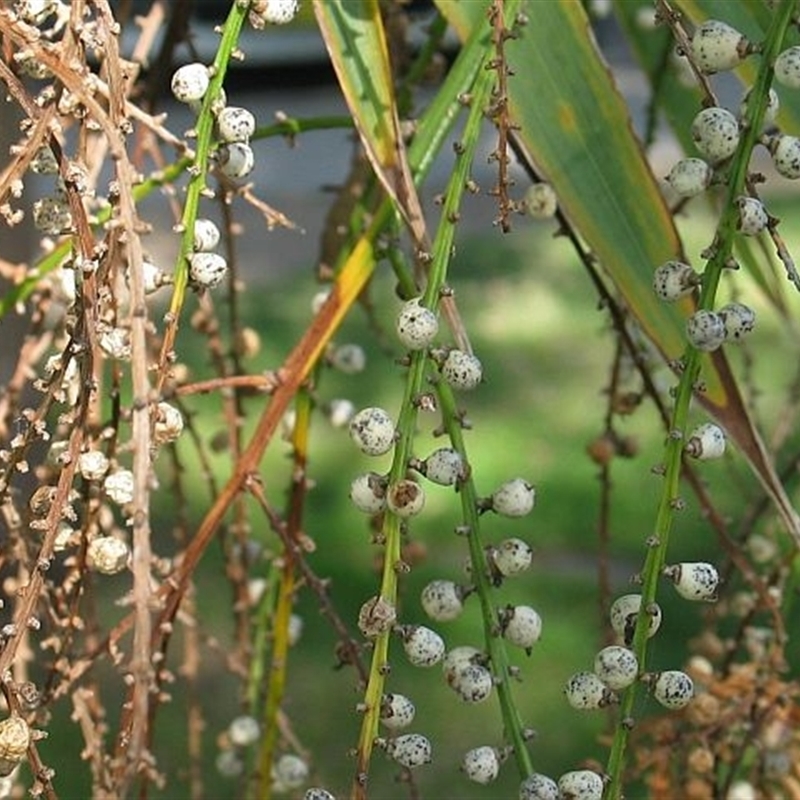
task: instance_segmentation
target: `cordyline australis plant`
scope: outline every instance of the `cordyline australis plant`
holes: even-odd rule
[[[3,593],[0,750],[3,796],[330,797],[508,796],[523,799],[798,797],[799,710],[790,632],[800,523],[784,481],[794,483],[799,375],[788,374],[787,399],[766,439],[755,424],[759,361],[771,359],[775,342],[758,336],[771,325],[796,333],[792,310],[800,280],[766,190],[800,177],[800,41],[796,0],[718,4],[705,0],[581,4],[516,0],[436,1],[422,46],[410,47],[404,3],[324,0],[310,4],[350,113],[345,117],[292,118],[264,127],[224,87],[243,32],[292,21],[296,0],[238,0],[229,4],[213,63],[185,63],[170,72],[170,91],[196,115],[191,131],[175,129],[156,109],[155,32],[166,25],[157,63],[170,63],[190,4],[155,2],[135,21],[109,0],[8,0],[0,4],[0,77],[16,122],[1,120],[13,143],[0,171],[1,249],[16,225],[30,219],[45,238],[25,264],[2,260],[1,325],[21,316],[28,328],[20,347],[3,353],[8,368],[0,399]],[[522,214],[550,220],[596,293],[615,340],[599,437],[587,448],[600,473],[596,656],[591,663],[563,663],[554,683],[536,665],[549,651],[526,516],[553,491],[523,444],[501,458],[509,473],[497,481],[472,453],[490,425],[470,433],[469,407],[503,368],[474,351],[470,318],[457,303],[459,224],[476,194],[492,199],[494,241],[523,227]],[[246,182],[264,139],[335,127],[353,128],[359,157],[329,216],[312,319],[270,369],[252,370],[260,323],[283,320],[280,296],[267,296],[256,320],[247,320],[234,241],[242,204],[256,207],[267,230],[295,224],[269,203],[269,189]],[[622,419],[649,405],[662,426],[663,451],[652,470],[659,487],[648,528],[637,533],[639,566],[629,585],[611,589],[611,512],[615,464],[637,453]],[[361,594],[350,609],[314,562],[340,547],[313,492],[312,421],[324,415],[345,434],[329,494],[348,499],[347,518],[367,517],[378,567],[349,578]],[[364,370],[365,350],[335,339],[362,299],[391,363],[397,396],[359,406],[325,392],[335,370],[351,375]],[[591,15],[613,14],[651,90],[643,141],[592,38]],[[748,465],[759,488],[742,518],[729,519],[705,481],[709,459],[732,460],[731,449]],[[300,635],[302,601],[318,608],[336,641],[336,662],[353,693],[340,692],[330,658],[317,652],[302,666],[291,647]],[[443,503],[459,565],[425,582],[414,577],[435,545],[425,530],[426,503]],[[536,750],[586,711],[608,718],[600,751],[572,744],[550,764]],[[663,118],[685,154],[661,177],[645,155]],[[675,539],[699,526],[715,539],[716,559],[674,557]],[[199,567],[213,557],[224,565],[226,602],[206,607]],[[525,716],[531,691],[558,694],[558,716],[534,731]],[[669,607],[701,631],[678,649],[659,645],[671,624]],[[175,232],[175,263],[158,265],[146,252],[151,232]],[[424,181],[437,154],[451,160],[445,191],[432,197]],[[320,712],[292,713],[310,682],[331,688]],[[697,215],[707,227],[694,258],[675,222]],[[474,710],[439,738],[432,734],[439,707]],[[212,374],[198,380],[187,365],[198,344],[209,351]],[[168,224],[139,212],[141,201],[162,193]],[[378,314],[381,272],[392,273],[391,316]],[[407,677],[409,667],[443,673],[431,691]],[[445,69],[439,51],[449,25],[461,42]],[[291,469],[267,469],[269,450],[285,448],[289,441]],[[480,186],[481,143],[489,136],[492,181]],[[433,72],[439,84],[423,106],[414,89]],[[119,55],[125,27],[139,34],[131,57]],[[472,617],[472,635],[459,640],[446,626]],[[61,738],[81,739],[80,758],[65,753]],[[228,694],[204,691],[208,670]],[[223,473],[217,467],[220,449],[231,456]],[[775,367],[798,362],[793,349]],[[222,733],[207,721],[224,715]]]

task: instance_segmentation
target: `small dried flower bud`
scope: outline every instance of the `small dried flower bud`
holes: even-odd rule
[[[677,194],[684,197],[690,197],[698,195],[707,189],[713,176],[713,170],[707,162],[698,158],[687,158],[679,161],[673,166],[666,180]]]
[[[243,142],[236,141],[220,146],[217,152],[217,159],[219,167],[223,174],[230,178],[237,179],[246,177],[253,169],[255,161],[253,150],[249,145]]]
[[[109,575],[117,574],[127,567],[130,553],[128,545],[120,539],[113,536],[102,536],[92,540],[89,544],[87,550],[87,558],[90,565],[98,572]]]
[[[31,738],[31,730],[23,718],[15,714],[0,721],[0,776],[4,777],[8,775],[17,767],[24,757],[30,744]]]
[[[189,256],[189,274],[191,279],[197,286],[208,289],[213,288],[221,284],[227,275],[228,269],[227,261],[217,253],[203,252],[198,252]]]
[[[521,478],[515,478],[504,483],[492,494],[490,507],[494,512],[504,516],[513,517],[519,517],[527,515],[535,505],[535,489],[533,485]]]
[[[701,71],[709,74],[732,69],[741,63],[748,51],[748,43],[745,37],[738,31],[726,23],[711,19],[698,26],[691,39],[691,49],[695,62]]]
[[[230,106],[222,109],[216,117],[217,130],[221,140],[228,143],[237,142],[248,143],[255,130],[255,117],[248,109],[240,107]]]
[[[182,432],[184,424],[182,415],[178,409],[166,402],[159,402],[155,408],[153,432],[153,444],[160,445],[173,442],[179,437]]]
[[[403,346],[413,351],[423,350],[430,346],[438,334],[438,318],[432,309],[420,305],[421,298],[414,298],[403,305],[396,319],[396,332]]]
[[[454,674],[448,682],[450,686],[465,703],[475,704],[483,702],[490,697],[494,687],[494,679],[489,669],[479,664],[469,664]]]
[[[669,709],[680,709],[688,705],[694,696],[694,686],[692,680],[686,673],[676,670],[667,670],[657,674],[651,682],[654,696],[661,705]]]
[[[430,741],[424,736],[420,734],[403,734],[393,739],[383,740],[379,739],[376,744],[383,747],[392,759],[403,766],[412,769],[430,763],[432,759],[432,749]]]
[[[382,597],[376,596],[371,598],[363,604],[360,610],[358,620],[358,626],[361,632],[368,638],[374,638],[392,629],[396,621],[397,615],[395,607]]]
[[[756,198],[747,196],[739,196],[736,201],[739,213],[739,220],[738,227],[741,233],[751,236],[759,234],[767,227],[769,220],[767,213],[761,201]]]
[[[501,632],[504,638],[511,643],[524,649],[529,653],[535,643],[539,641],[542,631],[542,619],[536,610],[526,605],[507,605],[505,609],[499,612]]]
[[[330,358],[330,362],[333,367],[344,374],[356,374],[362,372],[366,365],[366,354],[364,350],[359,344],[349,343],[336,347],[331,354]]]
[[[119,505],[123,505],[132,502],[134,485],[133,474],[130,470],[124,469],[119,469],[106,476],[103,485],[104,492],[113,502]]]
[[[57,174],[59,171],[59,167],[52,150],[49,146],[45,145],[39,149],[29,165],[30,170],[36,174]]]
[[[419,469],[424,476],[433,482],[445,486],[452,485],[465,477],[464,461],[460,453],[452,448],[439,448],[430,454],[420,466]]]
[[[691,266],[682,262],[671,260],[659,266],[655,271],[653,277],[653,290],[660,299],[670,302],[677,300],[694,292],[701,282],[701,276],[693,270]]]
[[[529,569],[532,562],[533,548],[524,540],[517,538],[510,538],[502,541],[497,547],[491,549],[489,553],[491,563],[500,576],[507,577],[519,574]]]
[[[603,682],[597,675],[591,672],[580,672],[571,676],[564,687],[564,692],[570,706],[578,710],[592,710],[605,707],[617,701],[617,697]]]
[[[425,505],[425,496],[424,491],[420,485],[411,479],[403,479],[389,486],[386,493],[386,501],[388,509],[399,517],[406,518],[419,514]]]
[[[250,715],[243,715],[237,717],[230,722],[228,729],[228,736],[231,743],[236,747],[247,747],[258,741],[260,734],[260,727],[258,721]]]
[[[373,472],[368,472],[355,478],[351,484],[350,493],[350,498],[358,510],[368,514],[376,514],[386,509],[386,490],[387,482],[386,477]]]
[[[796,89],[800,89],[800,46],[792,46],[781,52],[777,57],[774,64],[774,73],[776,81],[787,88]]]
[[[481,363],[476,356],[457,349],[450,349],[441,366],[441,374],[445,381],[454,389],[462,391],[468,391],[474,389],[481,383],[483,376]]]
[[[558,786],[562,800],[601,800],[604,789],[604,783],[602,777],[592,770],[577,770],[565,773],[558,779]]]
[[[800,179],[800,138],[787,135],[782,135],[771,138],[769,147],[776,171],[785,178],[792,179]]]
[[[631,644],[641,606],[642,595],[638,594],[626,594],[616,599],[612,605],[609,614],[611,625],[613,629],[623,640],[627,644]],[[662,614],[660,607],[654,603],[647,610],[647,615],[649,619],[648,637],[652,637],[657,631],[661,624]]]
[[[697,601],[714,602],[717,598],[717,591],[720,579],[717,569],[711,564],[707,562],[682,562],[675,565],[665,567],[662,573],[672,581],[678,594],[688,600]]]
[[[561,797],[558,786],[550,777],[539,773],[534,773],[524,779],[520,785],[519,789],[518,800],[561,800]]]
[[[718,349],[725,339],[725,327],[722,318],[715,312],[709,310],[701,309],[692,314],[686,321],[686,332],[689,343],[698,350],[708,352]]]
[[[462,761],[461,769],[469,780],[484,785],[488,784],[495,780],[499,774],[500,760],[497,750],[489,746],[481,746],[467,751]]]
[[[639,667],[637,658],[634,652],[627,648],[615,645],[611,645],[602,649],[596,654],[594,662],[594,670],[599,679],[612,690],[618,691],[628,687],[635,681],[638,675]]]
[[[463,610],[464,589],[450,580],[434,580],[426,585],[421,594],[421,604],[426,614],[435,621],[450,621],[459,617]]]
[[[284,754],[272,765],[272,772],[273,788],[278,791],[287,791],[298,788],[308,779],[309,771],[309,767],[305,760],[294,754]]]
[[[368,407],[358,412],[352,419],[349,426],[350,436],[362,452],[368,455],[378,456],[387,452],[393,447],[395,439],[395,426],[387,412],[380,408],[374,407]]]
[[[704,423],[693,430],[688,439],[684,450],[689,456],[702,460],[707,460],[719,458],[724,454],[726,446],[726,439],[724,431],[717,425],[713,423]]]
[[[193,244],[194,250],[200,252],[209,252],[215,249],[219,243],[220,239],[220,232],[218,227],[211,219],[203,218],[199,218],[195,220]]]
[[[412,723],[415,716],[415,707],[412,701],[404,695],[395,693],[384,695],[381,702],[380,715],[380,721],[386,727],[392,730],[396,730],[406,728]]]
[[[538,182],[530,186],[526,192],[523,203],[525,209],[530,216],[536,219],[543,219],[552,218],[555,214],[557,210],[557,197],[551,185],[545,182]]]
[[[440,662],[445,654],[445,644],[441,637],[432,629],[419,625],[406,625],[395,628],[402,640],[403,646],[409,661],[412,665],[422,667],[430,667]]]
[[[725,305],[719,309],[717,313],[722,317],[727,341],[737,341],[752,332],[755,325],[756,315],[754,310],[745,304],[734,302]]]
[[[691,128],[692,137],[696,147],[713,165],[723,161],[732,156],[738,147],[740,135],[738,122],[733,114],[721,107],[710,107],[702,110],[694,119]]]
[[[89,450],[80,455],[78,461],[78,470],[84,479],[89,480],[99,480],[103,478],[108,470],[109,466],[109,461],[103,452],[96,450]]]
[[[111,358],[123,361],[128,361],[131,357],[131,350],[130,331],[119,327],[102,329],[98,337],[98,344],[105,354]]]
[[[209,87],[210,79],[207,67],[200,63],[190,63],[178,68],[173,75],[171,82],[171,89],[174,97],[181,102],[188,103],[202,99]]]

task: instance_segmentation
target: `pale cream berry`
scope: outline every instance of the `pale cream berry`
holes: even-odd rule
[[[407,727],[413,722],[415,715],[415,707],[412,701],[404,695],[395,693],[383,696],[380,708],[380,722],[387,728],[394,730],[402,729]]]
[[[610,608],[609,617],[612,628],[627,645],[632,642],[641,606],[642,596],[638,594],[626,594],[616,599]],[[653,602],[646,610],[648,628],[647,633],[648,638],[654,636],[661,624],[662,616],[661,608]]]
[[[542,619],[536,610],[526,605],[507,605],[504,609],[498,612],[501,632],[504,638],[509,642],[524,649],[529,655],[533,646],[539,641],[542,631]]]
[[[755,311],[747,305],[737,302],[733,302],[723,306],[716,312],[722,317],[725,328],[726,341],[738,341],[752,332],[755,326],[756,316]]]
[[[663,574],[672,581],[676,590],[681,597],[691,601],[712,602],[717,599],[717,592],[720,581],[720,576],[714,565],[707,562],[682,562],[675,565],[667,566],[663,569]]]
[[[421,512],[425,504],[425,494],[423,488],[413,480],[403,479],[388,487],[386,494],[386,503],[389,510],[401,518],[407,518],[415,516]]]
[[[739,231],[745,235],[751,236],[759,234],[767,227],[769,220],[768,215],[762,203],[759,199],[748,196],[741,196],[736,199],[739,215],[738,227]]]
[[[680,261],[670,260],[656,268],[652,283],[655,294],[664,301],[671,302],[692,294],[701,283],[701,277],[690,265]]]
[[[416,625],[405,625],[395,627],[396,632],[400,635],[405,653],[410,663],[415,666],[428,668],[433,666],[441,661],[445,654],[445,645],[443,639],[434,631],[426,626]]]
[[[481,746],[467,751],[462,761],[461,769],[467,778],[474,782],[485,785],[490,783],[496,779],[499,773],[500,763],[499,755],[496,749],[489,746]]]
[[[523,478],[515,478],[504,483],[491,495],[489,508],[500,515],[510,517],[521,517],[527,515],[533,509],[535,502],[535,487]]]
[[[687,158],[679,161],[673,166],[666,180],[677,194],[684,197],[691,197],[699,194],[707,189],[713,176],[713,170],[709,164],[700,158]]]
[[[558,785],[561,800],[601,800],[604,789],[604,783],[602,777],[592,770],[574,770],[561,775],[558,781]]]
[[[208,89],[210,82],[210,77],[207,67],[200,63],[190,63],[178,68],[173,75],[171,82],[171,87],[173,95],[178,101],[186,103],[201,100]]]
[[[296,15],[299,9],[299,0],[253,0],[249,12],[249,21],[252,27],[260,30],[267,24],[283,25],[289,23]]]
[[[651,680],[651,684],[654,696],[661,705],[669,709],[681,709],[690,703],[694,696],[694,686],[690,677],[684,672],[677,670],[668,670],[659,673]]]
[[[474,704],[483,702],[491,696],[495,683],[493,676],[488,668],[479,664],[470,664],[453,674],[452,680],[448,681],[449,685],[465,703]]]
[[[536,219],[543,219],[552,218],[556,213],[558,204],[555,192],[550,184],[545,182],[538,182],[530,186],[526,192],[524,199],[524,208],[530,216]]]
[[[218,754],[215,760],[215,766],[218,773],[225,778],[235,778],[240,776],[244,770],[244,763],[238,752],[232,749],[225,749]]]
[[[134,485],[133,474],[130,470],[124,469],[118,469],[106,476],[103,485],[104,492],[113,502],[119,505],[123,505],[132,502]]]
[[[698,350],[708,352],[718,349],[725,340],[725,329],[723,320],[718,314],[712,311],[701,309],[690,316],[686,322],[686,332],[689,343]]]
[[[220,139],[225,142],[240,142],[247,143],[255,131],[256,125],[254,116],[248,109],[234,106],[229,106],[222,109],[216,117],[217,131]]]
[[[329,421],[334,428],[344,428],[349,424],[356,412],[355,405],[349,400],[345,398],[335,398],[328,403],[327,408],[327,416]]]
[[[250,715],[242,715],[233,719],[229,725],[227,733],[231,744],[237,747],[247,747],[258,741],[260,734],[260,727],[258,721]]]
[[[713,164],[723,161],[733,155],[739,143],[740,134],[738,122],[733,114],[721,107],[704,108],[694,119],[691,128],[691,135],[697,149]]]
[[[176,441],[179,437],[183,430],[184,424],[182,414],[178,409],[166,402],[159,402],[155,408],[153,416],[154,420],[153,429],[153,444],[160,445],[170,443]]]
[[[272,769],[273,788],[279,791],[286,791],[298,788],[308,779],[309,773],[309,767],[305,760],[294,754],[284,754],[273,764]]]
[[[792,46],[781,52],[776,59],[774,65],[774,74],[776,81],[787,88],[796,89],[800,89],[800,46]]]
[[[336,800],[335,796],[325,789],[317,787],[312,787],[307,790],[303,796],[303,800]]]
[[[447,652],[442,662],[443,673],[448,684],[452,685],[461,671],[469,666],[481,664],[485,658],[484,654],[478,649],[472,646],[463,645],[454,648]]]
[[[720,458],[724,455],[726,447],[726,437],[722,428],[714,423],[709,422],[700,425],[691,432],[688,438],[684,449],[688,455],[699,460],[708,460]]]
[[[762,120],[762,129],[770,127],[775,123],[780,107],[780,101],[779,96],[773,88],[769,88],[768,99]],[[743,96],[739,109],[739,116],[741,120],[745,117],[752,94],[752,90],[747,90]]]
[[[347,343],[334,348],[330,355],[330,362],[333,367],[344,374],[356,374],[362,372],[366,365],[366,354],[364,350],[360,345],[352,343]]]
[[[25,756],[31,741],[31,731],[26,721],[16,714],[12,715],[0,721],[0,776],[7,776],[17,767]]]
[[[378,456],[387,452],[393,447],[395,440],[395,425],[388,413],[381,408],[373,407],[368,407],[356,413],[350,422],[349,431],[351,438],[363,453],[373,456]]]
[[[575,674],[569,678],[564,687],[564,693],[570,706],[577,710],[592,710],[603,708],[616,702],[616,696],[597,675],[591,672],[582,671]]]
[[[504,577],[517,575],[529,569],[531,565],[533,556],[533,548],[524,540],[517,538],[509,538],[489,550],[489,561],[498,574]]]
[[[109,575],[117,574],[127,567],[130,554],[129,546],[121,539],[111,536],[102,536],[92,540],[89,544],[87,550],[87,559],[90,566],[98,572]]]
[[[518,800],[561,800],[561,797],[558,786],[554,780],[547,776],[539,773],[533,773],[524,779],[519,786]]]
[[[800,138],[787,135],[774,136],[769,147],[776,171],[785,178],[794,180],[800,178]]]
[[[452,581],[440,579],[429,582],[424,588],[420,597],[421,604],[426,614],[435,621],[451,621],[459,617],[463,611],[464,589]]]
[[[59,197],[44,197],[35,201],[33,205],[33,220],[36,228],[46,234],[56,236],[70,230],[72,225],[71,215],[69,205],[65,198]]]
[[[600,650],[596,655],[594,661],[594,672],[601,681],[610,689],[617,691],[627,688],[636,680],[639,670],[638,660],[634,652],[628,648],[616,645],[611,645]]]
[[[235,141],[221,146],[217,152],[217,162],[222,173],[230,178],[237,179],[245,177],[252,172],[255,162],[254,152],[249,145],[243,142]]]
[[[415,298],[405,303],[400,310],[396,319],[396,331],[399,339],[403,346],[413,351],[423,350],[430,346],[438,334],[438,320],[434,311],[420,304],[422,298]]]
[[[111,358],[123,361],[129,361],[131,357],[131,346],[130,331],[119,327],[106,327],[99,332],[98,339],[98,344],[105,354]]]
[[[391,758],[401,765],[411,769],[430,763],[432,759],[432,747],[430,741],[424,736],[420,734],[403,734],[393,739],[387,740],[377,739],[376,744],[384,748]]]
[[[732,69],[741,63],[748,53],[748,43],[745,37],[736,29],[724,22],[712,19],[706,21],[696,28],[691,40],[691,53],[700,70],[708,74]]]
[[[350,491],[350,498],[358,510],[368,514],[378,514],[386,508],[386,492],[387,478],[374,472],[369,472],[356,477],[351,484]]]
[[[220,232],[218,227],[213,220],[205,218],[197,218],[195,221],[193,235],[193,247],[195,251],[202,252],[209,252],[215,249],[218,245],[220,241]]]
[[[304,626],[303,618],[299,615],[294,613],[290,615],[287,628],[287,637],[289,645],[292,646],[296,645],[301,638]]]
[[[78,461],[78,470],[84,479],[89,480],[99,480],[103,478],[107,472],[109,467],[109,460],[102,451],[96,450],[88,450],[80,455]]]
[[[445,381],[454,389],[462,391],[474,390],[481,382],[483,377],[482,365],[479,359],[472,354],[456,349],[451,349],[447,354],[441,366],[441,374]]]
[[[197,286],[208,289],[217,287],[223,282],[228,272],[227,260],[219,254],[207,252],[198,252],[189,256],[189,274],[191,279]]]
[[[434,451],[423,461],[416,466],[424,476],[436,484],[447,486],[455,484],[465,477],[465,469],[463,457],[456,449],[444,447]]]
[[[143,286],[145,294],[152,294],[171,281],[168,277],[158,266],[148,259],[144,258],[141,264]]]

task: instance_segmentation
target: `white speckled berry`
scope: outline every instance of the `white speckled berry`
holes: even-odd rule
[[[737,30],[726,23],[714,19],[706,21],[696,28],[691,40],[691,51],[696,64],[700,70],[708,74],[732,69],[741,63],[746,54],[748,43],[745,37]]]
[[[415,298],[405,303],[398,314],[396,321],[396,332],[402,344],[409,349],[414,351],[423,350],[430,346],[438,334],[438,320],[434,311],[429,308],[420,305],[420,298]]]
[[[169,282],[167,275],[156,265],[146,258],[141,261],[143,287],[145,294],[152,294]]]
[[[524,649],[529,653],[535,643],[539,641],[542,631],[542,619],[536,610],[526,605],[509,605],[499,612],[499,618],[502,635],[509,642]]]
[[[721,107],[711,107],[702,110],[694,119],[691,128],[692,138],[698,150],[713,164],[723,161],[733,155],[738,145],[740,136],[738,122],[733,114]]]
[[[309,774],[309,767],[305,760],[294,754],[283,754],[273,765],[272,770],[273,788],[279,791],[286,791],[297,788],[303,784],[308,778]]]
[[[243,178],[250,174],[254,166],[254,154],[252,148],[246,143],[236,141],[219,147],[217,153],[217,159],[220,169],[227,177],[235,179]]]
[[[447,652],[442,662],[442,666],[446,681],[450,686],[456,679],[458,674],[464,669],[471,665],[480,664],[484,657],[483,653],[475,647],[463,645],[454,648]]]
[[[698,158],[687,158],[679,161],[673,166],[666,180],[677,194],[684,197],[691,197],[699,194],[709,187],[713,174],[713,170],[707,162]]]
[[[553,779],[545,775],[538,773],[533,773],[524,779],[519,786],[518,800],[560,800],[560,795],[558,786]]]
[[[214,250],[220,242],[220,232],[217,226],[212,220],[205,218],[197,218],[194,225],[193,246],[195,251],[208,252]]]
[[[504,577],[517,575],[529,569],[533,559],[533,548],[524,540],[517,538],[508,538],[490,550],[489,555],[492,563],[497,572]]]
[[[748,306],[744,304],[736,302],[732,302],[718,309],[717,313],[722,317],[725,328],[726,340],[731,341],[737,341],[744,337],[753,331],[756,319],[756,314],[754,310]]]
[[[787,135],[781,135],[771,139],[770,150],[776,171],[785,178],[792,179],[800,179],[800,138]]]
[[[383,696],[380,709],[380,721],[387,729],[396,730],[408,727],[412,723],[415,716],[415,707],[412,701],[404,695],[395,693]]]
[[[762,129],[770,127],[774,124],[780,109],[780,100],[776,91],[771,87],[768,94],[768,101],[762,120]],[[751,96],[751,90],[747,90],[743,96],[739,109],[739,118],[743,119],[747,111]]]
[[[747,196],[741,196],[736,199],[736,203],[739,213],[739,222],[738,227],[741,233],[745,235],[756,235],[763,231],[768,225],[768,215],[761,201],[756,198]]]
[[[690,265],[680,261],[670,260],[656,268],[652,283],[655,294],[661,299],[668,302],[673,302],[694,292],[701,282],[701,277]]]
[[[96,450],[88,450],[80,455],[78,461],[78,470],[84,479],[89,480],[99,480],[103,478],[108,470],[109,466],[109,460],[102,451]]]
[[[87,561],[93,569],[103,574],[112,575],[121,572],[128,564],[130,550],[127,544],[119,538],[112,536],[103,536],[93,539],[89,544],[87,550]]]
[[[792,46],[780,53],[776,59],[774,65],[774,74],[776,81],[787,88],[796,89],[800,89],[800,46]]]
[[[669,709],[680,709],[688,705],[694,696],[694,686],[690,677],[684,672],[677,670],[667,670],[658,674],[652,684],[654,697],[663,706]]]
[[[421,604],[426,614],[435,621],[450,621],[459,617],[463,610],[463,601],[464,593],[462,588],[452,581],[439,579],[429,582],[424,588],[420,597]]]
[[[219,752],[215,761],[215,766],[220,775],[226,778],[235,778],[240,776],[244,770],[244,763],[238,752],[233,749],[226,749]]]
[[[610,609],[609,616],[612,628],[623,640],[627,645],[632,641],[641,604],[642,598],[641,594],[627,594],[621,596],[614,601]],[[662,618],[661,608],[654,602],[648,609],[649,625],[647,634],[650,638],[656,633],[660,626]]]
[[[345,343],[334,348],[330,355],[330,362],[333,367],[344,374],[356,374],[362,372],[366,365],[366,354],[364,350],[360,345],[353,343]]]
[[[349,432],[352,439],[362,452],[368,455],[378,456],[387,452],[393,447],[395,439],[395,426],[387,412],[380,408],[374,407],[369,407],[357,412],[350,422]]]
[[[390,740],[383,740],[383,745],[390,757],[399,764],[411,769],[430,763],[432,759],[432,749],[430,741],[424,736],[420,734],[404,734]],[[380,746],[381,740],[377,742]]]
[[[491,496],[491,509],[501,515],[511,517],[519,517],[527,515],[535,505],[535,489],[533,485],[521,478],[516,478],[503,483]]]
[[[207,67],[201,63],[191,63],[179,67],[173,75],[171,82],[171,89],[174,97],[181,102],[188,103],[202,99],[209,87],[210,79]]]
[[[726,438],[723,429],[714,423],[703,423],[693,430],[686,441],[685,451],[689,456],[701,460],[709,460],[719,458],[725,453],[726,445]]]
[[[551,185],[545,182],[538,182],[530,186],[526,192],[524,199],[524,205],[525,209],[530,216],[537,219],[543,219],[552,218],[555,214],[557,210],[557,197]]]
[[[213,288],[221,284],[227,275],[228,267],[226,260],[220,254],[204,252],[198,252],[189,256],[189,274],[192,281],[197,285],[204,288]]]
[[[153,431],[153,443],[157,445],[165,444],[175,441],[179,437],[182,432],[184,424],[182,415],[178,409],[166,402],[159,402],[155,409]]]
[[[564,687],[564,693],[571,707],[578,710],[593,710],[605,707],[615,702],[617,698],[598,676],[592,672],[583,671],[575,674],[570,677]]]
[[[396,630],[400,634],[406,655],[410,663],[419,667],[431,667],[440,662],[445,654],[445,645],[443,639],[434,631],[427,627],[418,625],[397,626]]]
[[[233,719],[229,725],[228,730],[228,737],[231,743],[236,747],[247,747],[255,743],[258,739],[260,735],[260,726],[256,719],[248,715],[243,715]]]
[[[68,202],[62,197],[49,197],[45,196],[35,201],[32,208],[34,225],[38,230],[48,235],[59,235],[71,229],[72,221]]]
[[[252,27],[259,30],[264,28],[266,24],[282,25],[290,22],[296,15],[299,9],[299,0],[253,0],[250,9],[248,19]]]
[[[254,116],[248,109],[234,106],[229,106],[222,109],[216,117],[217,130],[221,140],[228,143],[237,142],[248,143],[255,130],[256,125]]]
[[[489,669],[479,664],[470,664],[454,674],[453,679],[448,682],[450,686],[465,703],[475,704],[483,702],[490,697],[494,686],[494,679]]]
[[[307,789],[303,796],[303,800],[336,800],[335,796],[325,789],[317,787]]]
[[[133,474],[130,470],[124,469],[119,469],[105,476],[103,484],[103,488],[106,495],[115,503],[119,505],[124,505],[131,502],[133,498],[133,491],[134,485]]]
[[[707,562],[682,562],[678,564],[665,567],[663,571],[664,575],[672,581],[678,594],[688,600],[694,601],[711,602],[717,600],[717,592],[720,580],[718,572],[714,565]]]
[[[488,784],[495,780],[499,774],[500,762],[496,749],[489,746],[481,746],[470,750],[465,754],[462,762],[461,769],[469,780],[484,785]]]
[[[386,492],[387,478],[374,472],[368,472],[355,478],[351,484],[349,496],[358,510],[368,514],[376,514],[386,509]]]
[[[425,494],[423,488],[416,482],[410,479],[403,479],[389,486],[386,493],[386,501],[388,509],[401,518],[408,518],[419,514],[425,505]]]
[[[381,596],[373,596],[362,604],[358,617],[358,626],[361,632],[368,638],[374,638],[391,630],[395,623],[397,616],[397,612],[394,605]]]
[[[446,486],[451,485],[464,478],[465,472],[463,459],[459,452],[452,448],[439,448],[431,453],[421,465],[420,470],[425,477],[437,484]]]
[[[603,778],[595,772],[590,770],[577,770],[565,773],[558,779],[558,785],[561,800],[601,800],[604,788]]]
[[[355,405],[349,399],[343,398],[333,398],[327,405],[327,416],[329,421],[334,428],[343,428],[349,425],[356,411]]]
[[[441,374],[445,381],[454,389],[468,391],[474,389],[481,383],[483,374],[481,361],[475,356],[457,349],[452,349],[448,353],[441,367]]]
[[[712,311],[701,309],[692,314],[686,321],[686,332],[689,343],[698,350],[709,352],[718,349],[725,339],[725,328],[722,318],[716,313]]]
[[[615,645],[611,645],[600,650],[596,655],[594,661],[594,672],[603,683],[610,689],[617,691],[628,687],[636,680],[639,670],[638,660],[634,652],[628,648]]]

